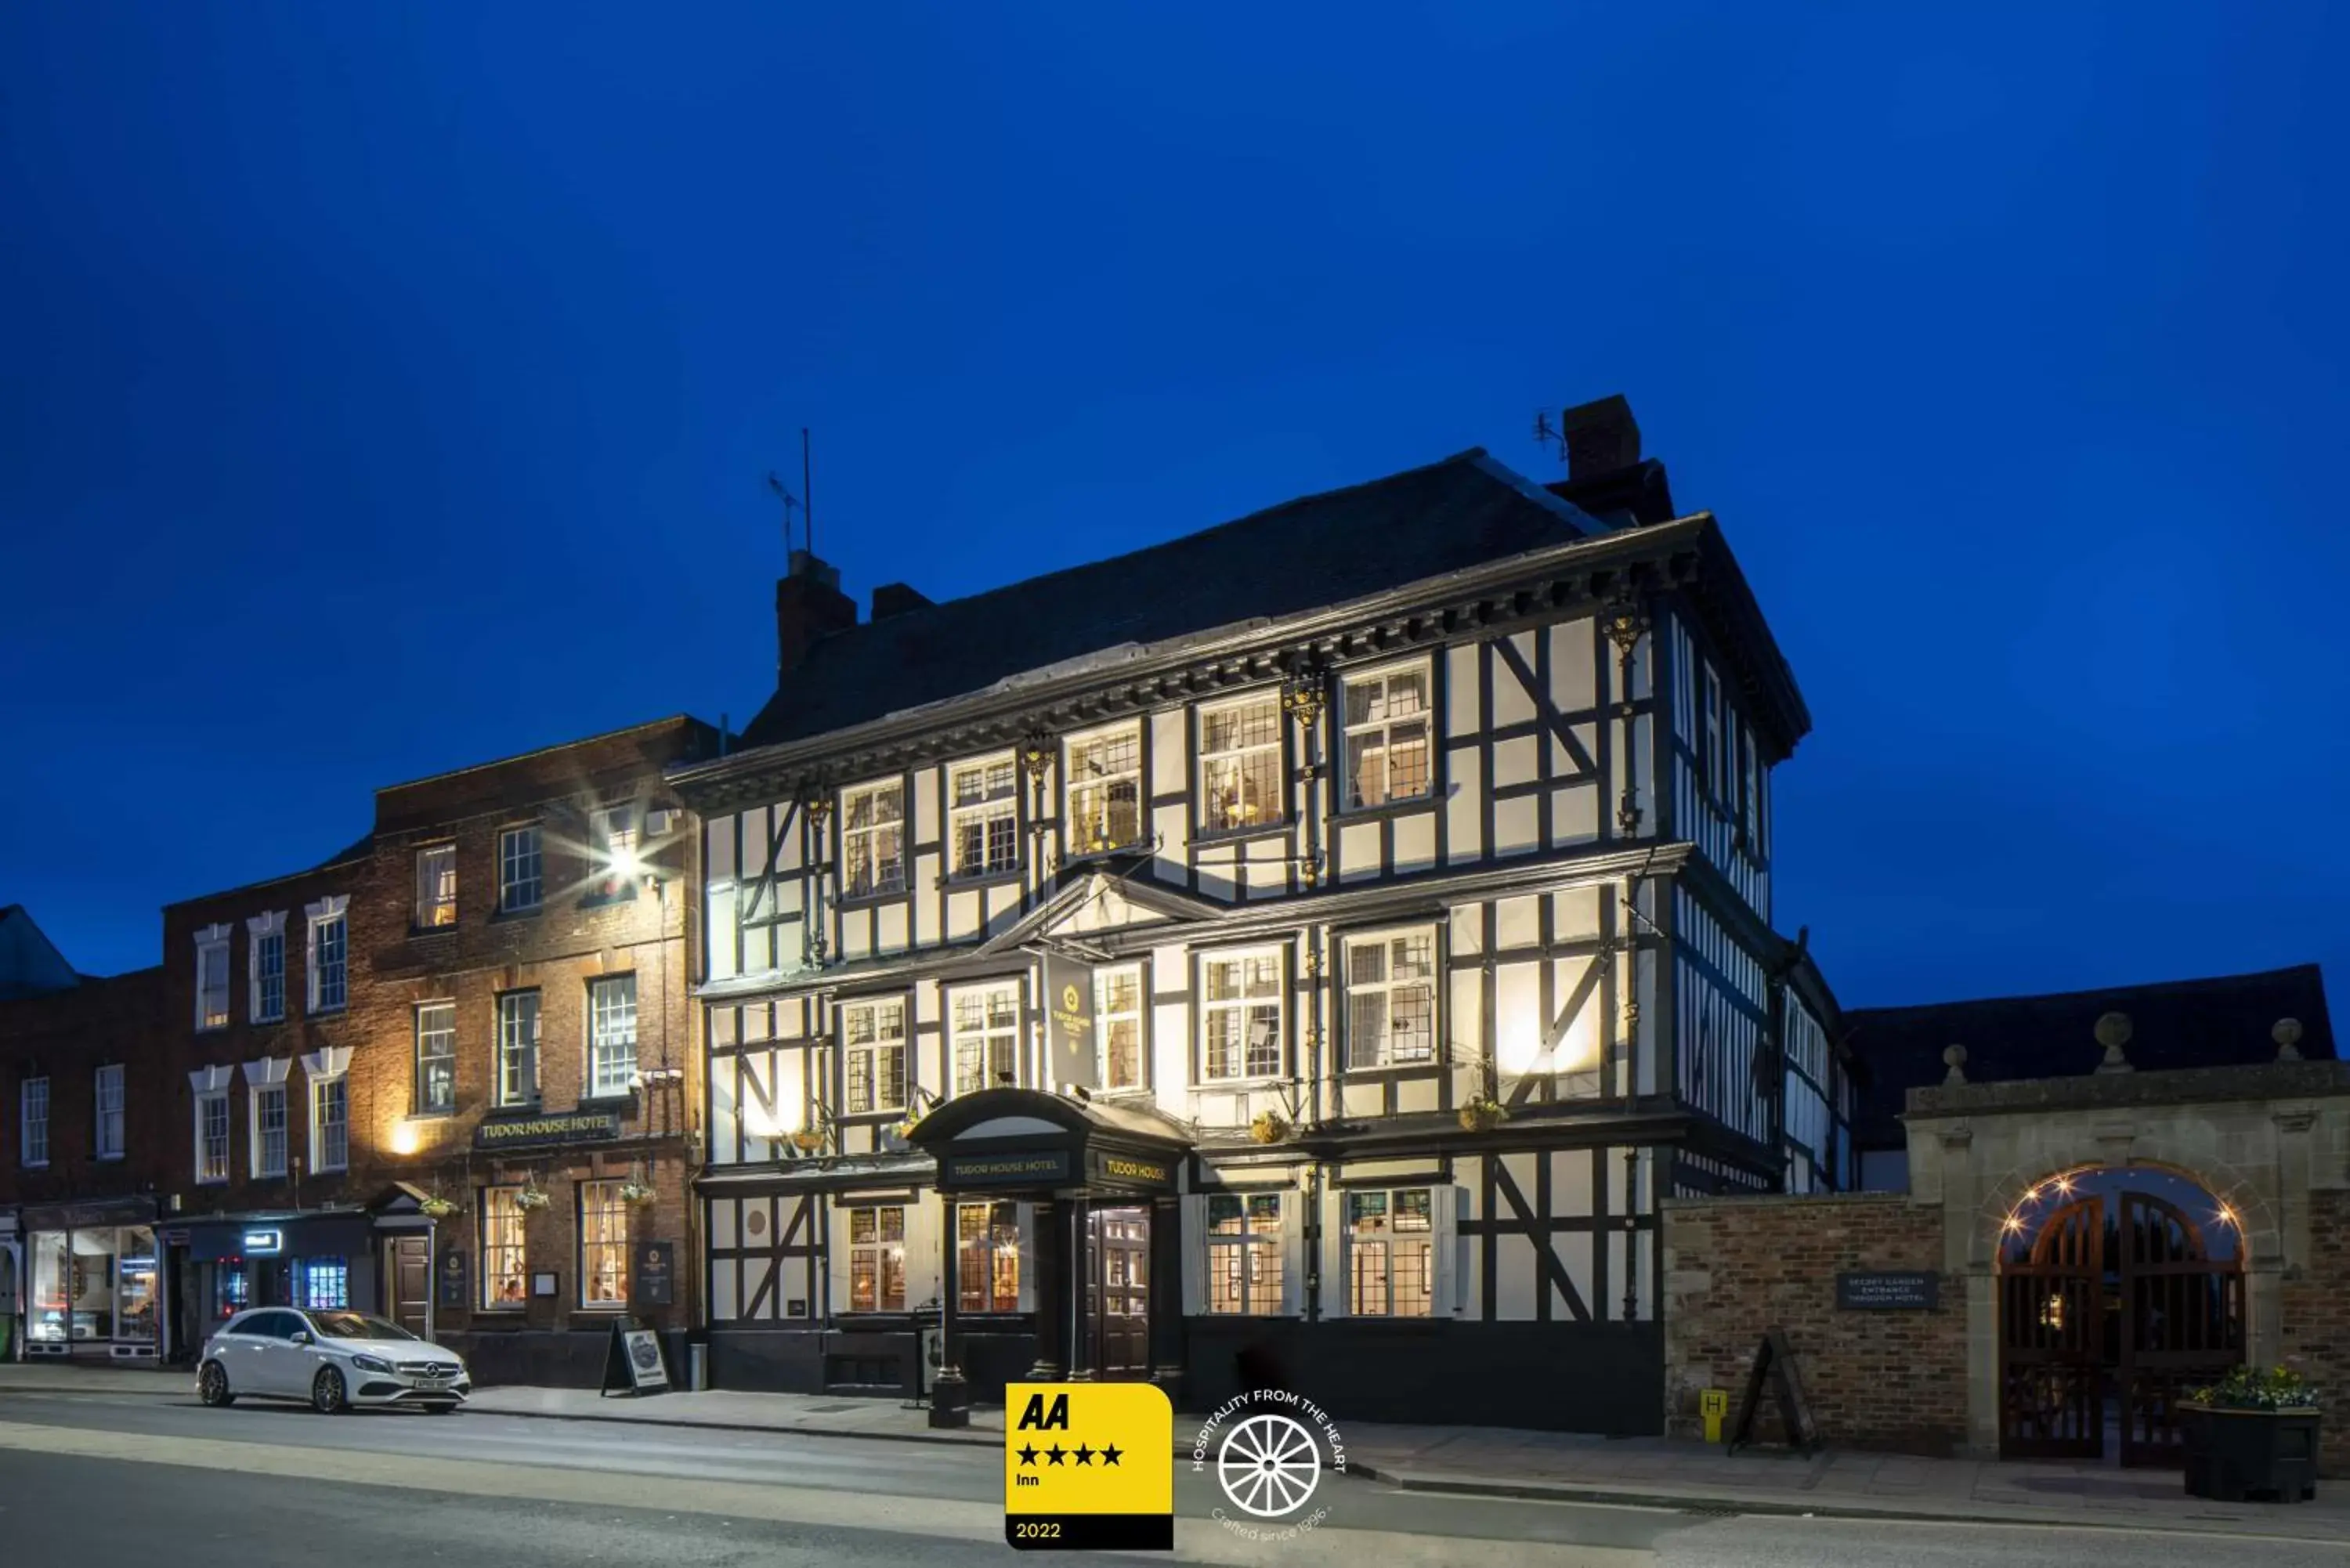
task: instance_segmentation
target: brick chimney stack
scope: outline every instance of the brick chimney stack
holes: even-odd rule
[[[1550,491],[1602,522],[1618,527],[1671,521],[1675,514],[1661,462],[1641,457],[1641,435],[1627,399],[1618,393],[1568,409],[1561,417],[1559,430],[1566,452],[1568,478],[1547,486]]]
[[[858,625],[857,602],[840,590],[838,570],[804,549],[792,551],[788,575],[777,580],[775,600],[779,683],[803,663],[810,649],[822,638]]]

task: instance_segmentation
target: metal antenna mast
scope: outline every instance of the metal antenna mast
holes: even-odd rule
[[[771,489],[783,503],[787,568],[792,549],[792,520],[794,510],[802,508],[804,504],[789,491],[771,471],[767,476],[767,482]]]
[[[809,432],[805,426],[802,431],[803,441],[803,483],[802,500],[806,516],[806,532],[808,541],[808,552],[813,557],[812,509],[812,479]]]

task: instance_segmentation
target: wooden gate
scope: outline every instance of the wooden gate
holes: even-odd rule
[[[2243,1279],[2237,1260],[2211,1258],[2199,1227],[2178,1207],[2154,1195],[2125,1190],[2112,1197],[2085,1196],[2052,1215],[2026,1248],[2002,1260],[1999,1282],[2002,1407],[2001,1448],[2003,1458],[2103,1458],[2108,1396],[2118,1406],[2119,1458],[2126,1466],[2178,1464],[2181,1457],[2175,1412],[2181,1391],[2215,1381],[2242,1359]]]

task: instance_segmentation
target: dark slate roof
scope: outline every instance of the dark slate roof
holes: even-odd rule
[[[1306,497],[1160,545],[858,626],[821,639],[743,733],[745,748],[801,740],[985,689],[1010,676],[1125,645],[1162,642],[1257,618],[1304,613],[1475,565],[1607,531],[1603,525],[1476,451],[1357,486]]]
[[[2251,1064],[2273,1061],[2278,1051],[2270,1031],[2280,1018],[2296,1018],[2304,1029],[2297,1048],[2306,1059],[2331,1059],[2337,1055],[2318,965],[2253,973],[2071,992],[1846,1012],[1843,1016],[1849,1047],[1869,1068],[1855,1142],[1862,1148],[1899,1148],[1905,1140],[1898,1118],[1907,1089],[1940,1084],[1947,1072],[1941,1053],[1953,1043],[1966,1047],[1966,1078],[1980,1082],[2068,1076],[2091,1072],[2104,1058],[2094,1033],[2095,1020],[2109,1011],[2128,1015],[2134,1031],[2124,1054],[2141,1071]]]

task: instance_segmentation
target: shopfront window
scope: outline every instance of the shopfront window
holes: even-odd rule
[[[249,1278],[241,1260],[230,1259],[222,1261],[213,1267],[213,1315],[216,1321],[224,1321],[250,1305]]]
[[[67,1287],[70,1308],[70,1337],[76,1342],[109,1340],[115,1337],[117,1232],[111,1229],[71,1231]]]
[[[118,1255],[115,1339],[120,1340],[154,1340],[158,1333],[157,1260],[153,1230],[142,1227],[125,1229],[118,1232],[119,1251]]]
[[[1432,1191],[1427,1188],[1386,1191],[1351,1191],[1347,1198],[1349,1311],[1357,1316],[1431,1316],[1434,1295],[1435,1245],[1432,1219]]]
[[[581,1303],[585,1308],[624,1308],[628,1299],[628,1204],[621,1195],[621,1181],[602,1180],[579,1183],[581,1255],[580,1261]]]
[[[1216,1314],[1279,1314],[1284,1309],[1283,1250],[1283,1193],[1211,1194],[1207,1198],[1208,1282],[1207,1309]]]
[[[348,1260],[341,1258],[302,1259],[297,1265],[298,1298],[304,1309],[315,1311],[347,1309],[349,1304]]]
[[[905,1312],[905,1209],[899,1205],[853,1209],[848,1211],[850,1244],[850,1310],[854,1312]]]
[[[27,1338],[36,1343],[64,1343],[69,1336],[70,1322],[68,1238],[64,1232],[36,1233],[30,1238],[30,1294],[27,1304]]]
[[[957,1210],[959,1311],[968,1314],[1012,1313],[1019,1310],[1020,1277],[1018,1209],[1014,1202],[961,1204]]]

